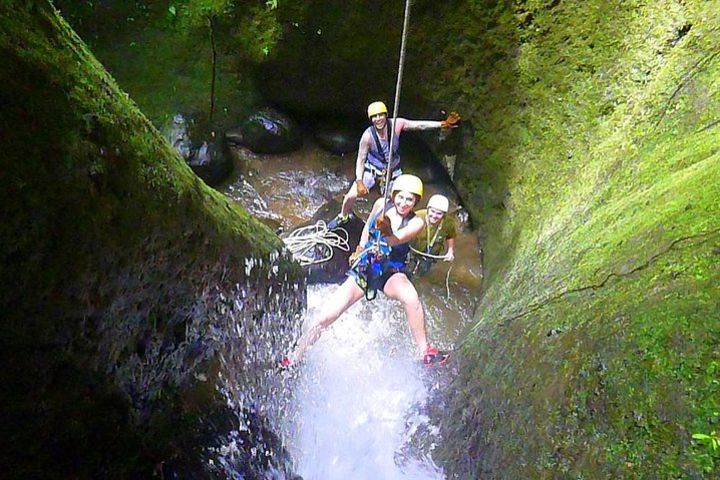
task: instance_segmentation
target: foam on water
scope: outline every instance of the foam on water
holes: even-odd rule
[[[421,380],[425,369],[418,362],[401,304],[389,300],[380,293],[374,302],[360,301],[331,326],[311,350],[298,373],[299,377],[292,392],[294,412],[287,412],[285,434],[289,449],[296,461],[295,470],[307,480],[362,479],[408,480],[444,479],[441,469],[434,464],[426,450],[430,450],[438,439],[436,430],[422,412],[422,407],[428,397],[428,389]],[[336,286],[313,286],[308,289],[308,310],[306,325],[314,321],[314,315],[323,304],[332,300],[332,293]],[[423,435],[421,441],[415,441],[415,435]]]

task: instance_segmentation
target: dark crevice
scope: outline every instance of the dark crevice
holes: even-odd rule
[[[712,61],[720,52],[719,50],[713,53],[700,59],[682,78],[680,82],[668,99],[665,104],[658,119],[654,126],[656,129],[665,117],[669,109],[671,104],[675,99],[681,90],[701,71],[704,66]]]

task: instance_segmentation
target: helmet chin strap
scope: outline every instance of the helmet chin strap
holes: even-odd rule
[[[402,34],[398,72],[393,109],[392,121],[385,125],[394,130],[398,112],[401,86],[405,56],[406,43],[410,9],[411,4],[411,0],[406,0]],[[395,132],[388,132],[390,137],[387,163],[384,200],[387,206],[390,191],[390,183],[392,176],[393,145],[395,137]]]

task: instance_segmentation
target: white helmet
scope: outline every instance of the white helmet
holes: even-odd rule
[[[437,194],[431,196],[427,204],[427,208],[433,208],[443,212],[443,213],[447,213],[449,209],[449,202],[448,198],[443,195]]]

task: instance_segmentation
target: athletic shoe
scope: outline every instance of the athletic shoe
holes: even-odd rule
[[[423,356],[423,364],[428,367],[438,365],[444,365],[448,361],[450,354],[449,352],[441,351],[434,347],[428,346]]]
[[[277,369],[281,370],[288,370],[293,364],[290,359],[286,356],[279,361]]]
[[[327,225],[328,230],[333,230],[349,222],[352,214],[342,215],[344,214],[338,214],[335,218],[330,221]]]

